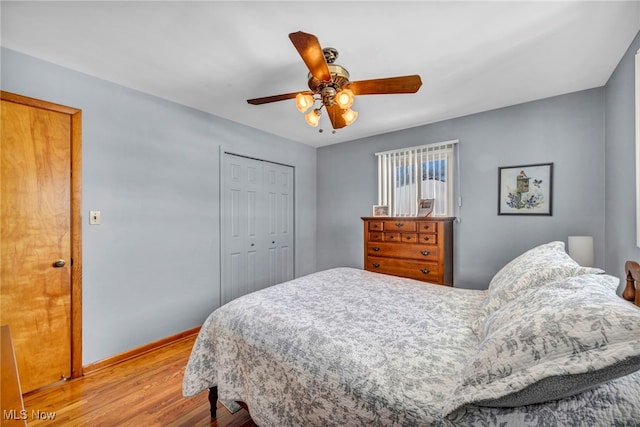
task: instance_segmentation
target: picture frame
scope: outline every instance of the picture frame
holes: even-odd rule
[[[425,199],[421,198],[419,199],[418,200],[418,204],[417,217],[426,217],[430,215],[433,211],[434,207],[435,199],[431,198]]]
[[[387,205],[373,205],[373,215],[374,217],[383,216],[389,216],[389,206]]]
[[[498,167],[498,215],[529,215],[552,216],[552,209],[553,163],[534,164]]]

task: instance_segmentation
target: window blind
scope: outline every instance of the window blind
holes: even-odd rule
[[[458,140],[436,143],[376,153],[378,160],[378,204],[388,206],[390,216],[416,216],[418,212],[418,199],[434,199],[434,208],[431,216],[454,216],[454,173],[456,169],[457,149]]]

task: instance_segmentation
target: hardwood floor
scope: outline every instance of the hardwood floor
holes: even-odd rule
[[[193,398],[183,398],[181,391],[183,373],[195,339],[193,336],[135,358],[70,381],[25,396],[24,402],[29,426],[169,426],[173,427],[184,426],[251,427],[257,426],[244,409],[233,415],[218,403],[217,419],[211,419],[206,391]]]

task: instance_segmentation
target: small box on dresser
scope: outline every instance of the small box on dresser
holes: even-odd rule
[[[442,285],[453,286],[453,222],[455,218],[451,217],[362,217],[364,224],[364,266],[365,270],[415,279]]]

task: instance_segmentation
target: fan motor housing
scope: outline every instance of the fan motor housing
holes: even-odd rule
[[[345,85],[349,82],[349,74],[347,70],[343,67],[337,64],[327,64],[331,75],[332,76],[332,80],[328,82],[319,80],[312,76],[310,72],[308,75],[308,85],[311,90],[315,93],[319,93],[324,87],[330,86],[334,88],[338,91]]]

